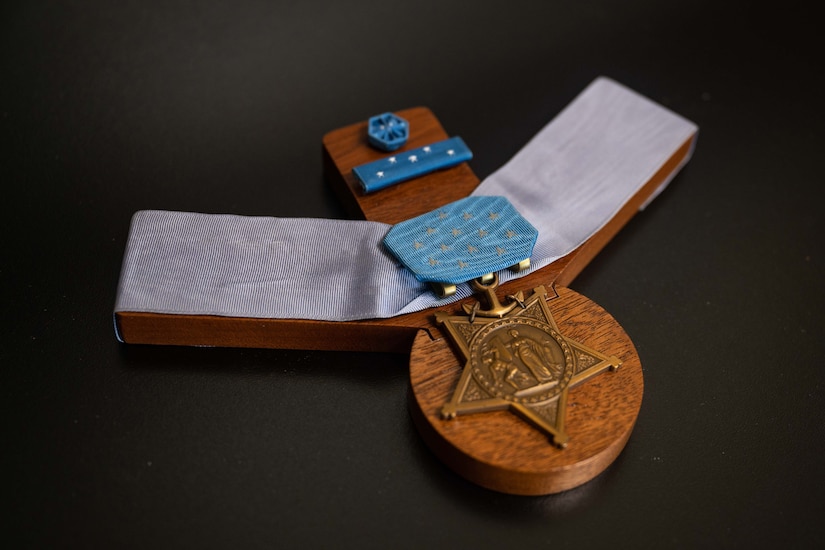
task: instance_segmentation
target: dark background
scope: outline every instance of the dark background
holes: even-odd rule
[[[823,474],[825,253],[822,222],[823,92],[822,44],[817,17],[794,4],[634,1],[620,2],[382,1],[367,2],[5,2],[0,10],[0,175],[4,197],[0,283],[3,295],[2,368],[4,535],[25,546],[140,547],[228,547],[697,548],[813,547],[825,542]],[[611,311],[633,339],[645,369],[645,398],[632,439],[616,463],[591,483],[560,495],[537,498],[502,495],[473,486],[444,467],[420,440],[408,416],[405,355],[128,346],[115,342],[111,311],[130,218],[139,208],[296,217],[346,217],[321,177],[321,138],[326,132],[381,112],[420,105],[431,107],[450,135],[460,135],[474,151],[472,167],[481,179],[501,165],[599,74],[609,76],[698,123],[700,135],[694,158],[663,195],[635,218],[571,286]]]

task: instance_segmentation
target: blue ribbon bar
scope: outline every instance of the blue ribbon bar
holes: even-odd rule
[[[415,149],[397,153],[379,160],[361,165],[353,168],[353,172],[365,192],[368,193],[442,169],[451,167],[471,159],[473,154],[460,137],[454,137]]]

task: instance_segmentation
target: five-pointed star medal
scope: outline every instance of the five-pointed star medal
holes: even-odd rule
[[[450,401],[442,408],[442,419],[452,419],[458,415],[508,409],[546,433],[557,447],[566,447],[569,438],[565,430],[565,413],[569,389],[604,371],[617,369],[622,363],[615,357],[609,357],[562,335],[550,313],[546,300],[546,289],[542,286],[535,289],[531,297],[500,318],[487,318],[474,316],[452,316],[442,313],[436,313],[436,320],[445,326],[466,364]]]

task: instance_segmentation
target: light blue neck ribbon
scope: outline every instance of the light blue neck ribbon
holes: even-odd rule
[[[453,298],[439,299],[380,245],[390,226],[378,222],[298,218],[253,217],[149,210],[137,212],[132,219],[114,311],[342,321],[395,316],[455,301],[471,294],[468,284],[460,285]],[[540,233],[530,262],[535,271],[572,252],[607,223],[698,130],[693,123],[607,78],[598,78],[505,165],[482,182],[473,195],[504,195]],[[653,195],[657,195],[690,157],[689,153]],[[525,275],[502,273],[502,281]]]

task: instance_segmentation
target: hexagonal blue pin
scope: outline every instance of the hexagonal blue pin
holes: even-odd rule
[[[409,125],[406,120],[390,112],[387,112],[382,114],[371,117],[368,122],[368,142],[375,148],[385,151],[393,151],[403,146],[407,141],[409,134]]]

